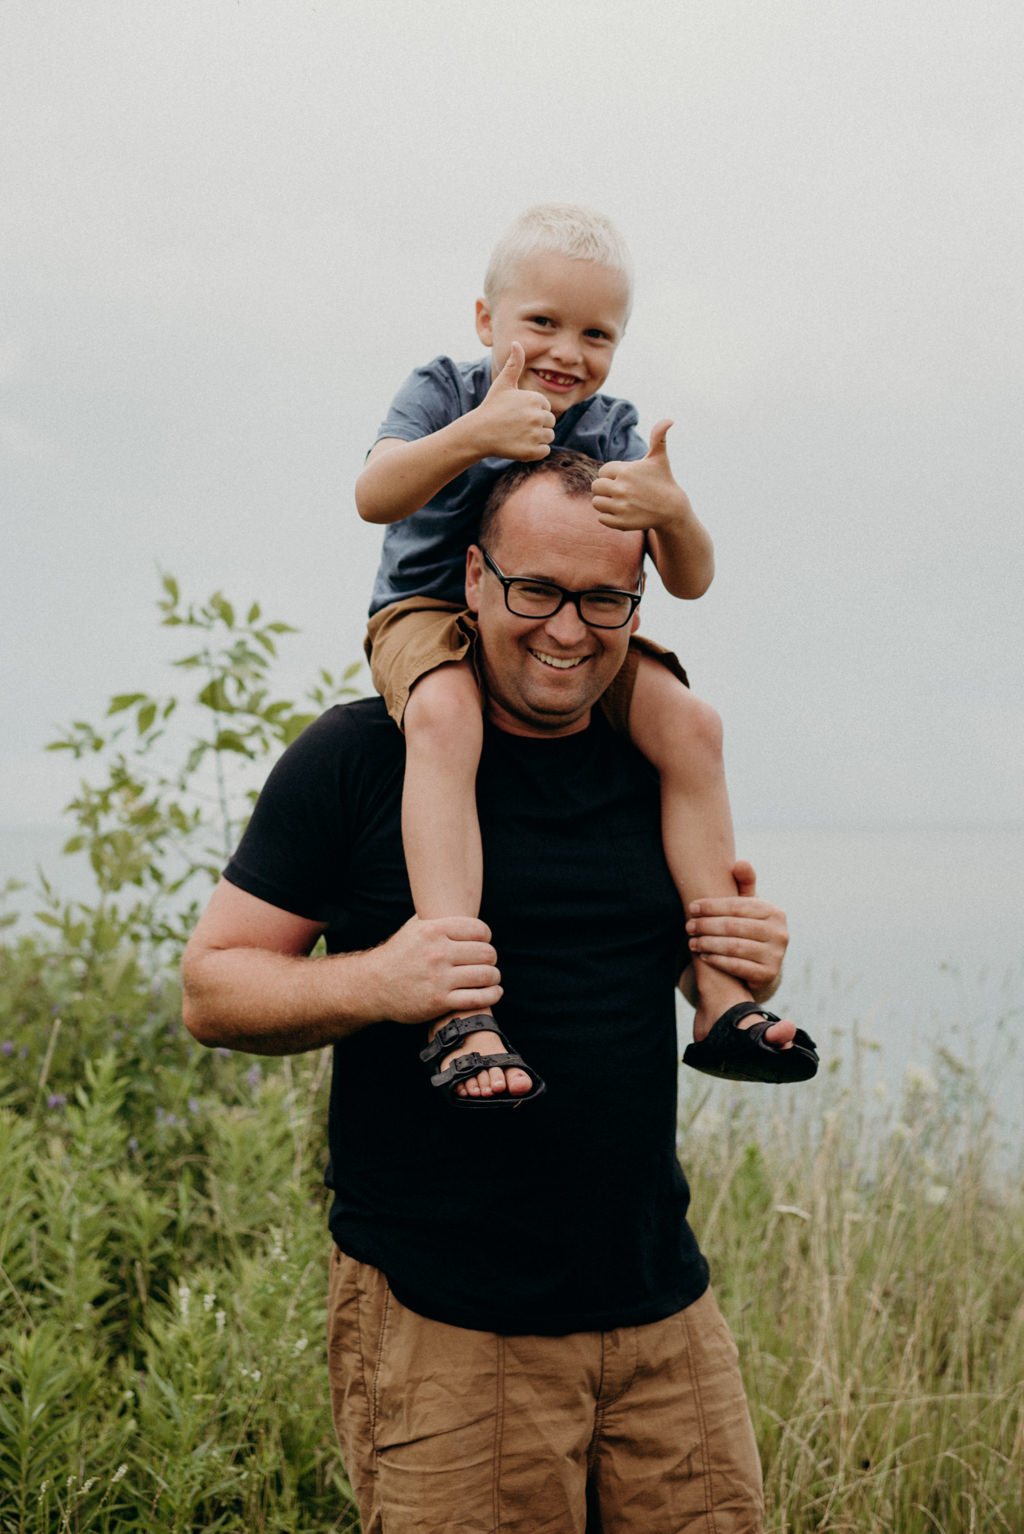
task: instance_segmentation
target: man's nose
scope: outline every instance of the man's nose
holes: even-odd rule
[[[586,637],[588,631],[572,601],[567,600],[558,612],[545,621],[545,631],[563,647],[569,648],[579,643],[582,638]]]

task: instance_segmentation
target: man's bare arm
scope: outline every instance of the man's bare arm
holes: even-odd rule
[[[310,953],[323,928],[317,923],[274,907],[221,880],[186,949],[183,964],[183,1018],[190,1031],[201,1043],[268,1055],[299,1053],[327,1046],[371,1024],[388,1019],[404,1023],[424,1023],[451,1010],[471,1012],[495,1004],[503,993],[487,926],[474,918],[410,920],[383,944],[367,951],[312,958]]]

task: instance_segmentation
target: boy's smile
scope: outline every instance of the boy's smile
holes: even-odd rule
[[[477,301],[476,331],[484,343],[492,348],[492,380],[502,370],[514,340],[524,346],[525,364],[519,386],[544,394],[555,417],[598,392],[607,377],[615,350],[624,331],[629,299],[628,281],[621,272],[599,263],[574,259],[552,251],[521,258],[509,283],[489,306],[485,298]]]

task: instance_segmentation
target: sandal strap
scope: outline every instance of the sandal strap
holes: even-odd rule
[[[433,1039],[419,1055],[420,1060],[425,1064],[429,1064],[440,1054],[448,1052],[469,1034],[486,1031],[495,1033],[508,1048],[512,1048],[509,1040],[493,1017],[483,1014],[476,1014],[452,1019],[439,1028]]]

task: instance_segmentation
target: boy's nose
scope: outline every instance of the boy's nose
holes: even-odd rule
[[[551,354],[554,359],[570,365],[576,365],[580,360],[582,354],[578,339],[569,332],[561,331],[556,334],[551,347]]]

